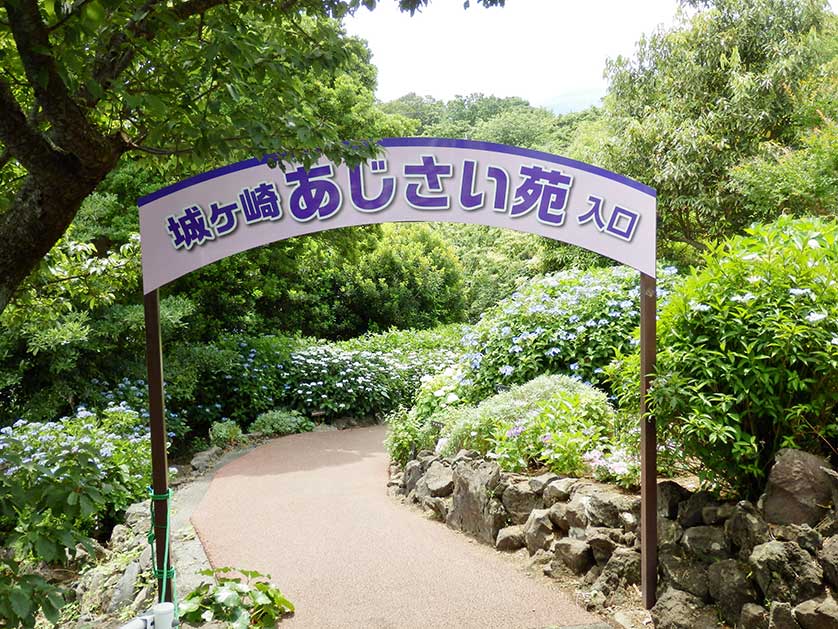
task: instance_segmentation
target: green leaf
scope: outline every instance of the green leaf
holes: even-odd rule
[[[92,500],[85,494],[79,494],[79,503],[82,517],[86,517],[91,515],[96,511],[96,507]]]
[[[20,619],[26,619],[29,615],[32,609],[29,595],[21,589],[13,589],[10,593],[9,598],[12,609],[15,615]]]
[[[58,557],[56,545],[52,540],[38,536],[36,539],[34,544],[38,557],[48,562],[55,561]]]
[[[53,590],[48,593],[46,597],[42,600],[42,611],[47,619],[54,624],[58,621],[60,614],[60,610],[65,603],[63,596],[57,591]]]
[[[105,10],[99,0],[94,0],[86,5],[83,10],[83,19],[90,24],[95,26],[101,24],[105,18]]]
[[[225,586],[226,587],[221,587],[214,593],[214,600],[220,604],[229,607],[235,607],[241,604],[241,598],[237,592],[230,588]]]

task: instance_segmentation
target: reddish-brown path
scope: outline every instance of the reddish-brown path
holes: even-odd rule
[[[230,566],[267,572],[297,607],[296,615],[282,623],[290,629],[414,629],[444,628],[517,629],[596,624],[601,622],[575,605],[571,597],[544,580],[526,575],[514,560],[422,516],[385,494],[388,461],[383,443],[387,428],[378,427],[297,435],[273,440],[218,470],[204,498],[191,518],[213,566]]]

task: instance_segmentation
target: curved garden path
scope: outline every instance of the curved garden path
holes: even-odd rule
[[[213,566],[232,566],[268,572],[297,607],[297,614],[281,624],[290,628],[343,629],[410,629],[415,628],[518,629],[597,624],[601,622],[575,605],[571,597],[542,579],[526,575],[516,561],[424,517],[388,497],[385,491],[388,461],[383,442],[386,426],[295,435],[270,442],[219,469],[191,519]]]

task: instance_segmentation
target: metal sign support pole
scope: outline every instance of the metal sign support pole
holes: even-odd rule
[[[145,322],[151,440],[152,492],[159,497],[168,493],[167,435],[164,412],[164,395],[162,353],[162,344],[160,331],[159,298],[158,290],[154,290],[144,296]],[[153,500],[154,508],[154,521],[156,569],[159,576],[171,568],[171,560],[167,561],[166,548],[169,533],[167,523],[168,499]],[[158,592],[159,600],[173,602],[171,578],[166,580],[165,592],[163,592],[163,578],[158,576]]]
[[[640,287],[640,338],[641,448],[641,584],[643,603],[646,609],[653,607],[656,600],[657,576],[657,446],[655,418],[647,411],[647,396],[656,358],[656,279],[641,272]]]

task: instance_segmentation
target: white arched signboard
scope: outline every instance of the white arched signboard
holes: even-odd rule
[[[509,228],[577,245],[637,269],[641,274],[641,395],[644,401],[655,352],[656,195],[648,186],[608,170],[559,156],[511,146],[463,140],[420,138],[382,139],[380,156],[356,167],[337,165],[324,159],[307,168],[294,164],[277,165],[267,159],[251,159],[204,173],[160,190],[139,200],[143,279],[146,313],[154,492],[164,504],[168,494],[158,288],[205,265],[249,249],[288,238],[336,228],[388,222],[458,222]],[[653,605],[656,579],[655,431],[653,418],[645,417],[642,421],[642,554],[644,603]],[[158,576],[169,569],[164,560],[166,539],[162,534],[157,539]],[[165,530],[165,509],[155,509],[155,528]]]

